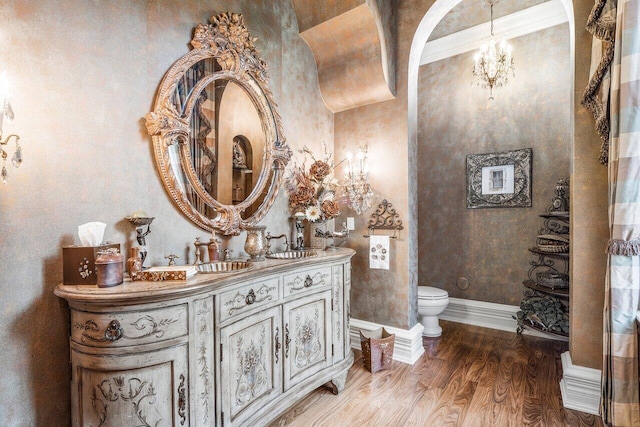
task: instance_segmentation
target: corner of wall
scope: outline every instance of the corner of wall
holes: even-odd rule
[[[563,352],[561,356],[563,371],[563,377],[560,384],[564,408],[573,409],[595,415],[599,415],[601,392],[601,371],[595,369],[574,365],[572,362],[570,352]]]

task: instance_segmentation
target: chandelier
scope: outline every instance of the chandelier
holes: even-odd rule
[[[371,207],[371,200],[373,193],[370,185],[368,182],[368,169],[366,163],[368,147],[359,147],[356,162],[356,168],[354,169],[350,152],[347,156],[348,164],[344,187],[348,206],[355,211],[358,215]]]
[[[473,75],[479,88],[489,88],[490,92],[490,100],[493,100],[493,89],[505,86],[508,82],[508,76],[509,72],[515,77],[515,68],[514,61],[511,55],[511,46],[503,40],[497,44],[494,37],[493,7],[496,0],[485,0],[490,4],[491,16],[491,36],[487,43],[482,45],[479,52],[475,56],[475,64],[473,68]]]

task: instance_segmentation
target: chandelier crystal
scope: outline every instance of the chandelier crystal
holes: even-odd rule
[[[475,79],[478,87],[490,89],[490,100],[493,100],[493,89],[505,86],[508,82],[509,72],[515,77],[515,66],[514,61],[511,55],[511,46],[503,40],[499,43],[496,43],[494,36],[493,7],[496,0],[486,0],[490,4],[491,16],[491,36],[487,43],[483,44],[475,56],[475,64],[473,68],[473,76]]]

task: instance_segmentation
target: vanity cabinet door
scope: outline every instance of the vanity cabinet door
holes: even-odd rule
[[[344,300],[344,315],[345,327],[344,352],[345,356],[350,354],[351,350],[351,343],[350,320],[350,298],[351,284],[350,275],[351,267],[350,263],[345,263],[345,273]]]
[[[290,302],[283,305],[284,326],[285,334],[284,350],[285,354],[284,365],[284,383],[285,391],[324,368],[331,365],[331,322],[332,318],[331,307],[331,289],[322,292],[310,295]]]
[[[157,351],[143,352],[121,356],[117,355],[104,356],[88,355],[72,348],[72,400],[74,417],[73,426],[101,426],[105,427],[142,426],[189,426],[188,403],[188,351],[186,343]]]
[[[282,393],[282,326],[281,307],[277,306],[247,317],[221,329],[221,364],[220,368],[221,384],[221,418],[225,426],[242,424],[257,411]]]
[[[335,363],[344,359],[345,355],[345,342],[347,331],[345,331],[346,327],[344,300],[344,287],[345,279],[344,272],[345,266],[341,264],[333,266],[332,271],[333,276],[332,285],[332,333],[333,355],[333,362]]]

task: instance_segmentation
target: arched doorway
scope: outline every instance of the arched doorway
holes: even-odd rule
[[[423,169],[426,163],[419,158],[419,128],[418,114],[420,103],[419,95],[420,69],[421,58],[425,44],[438,23],[456,6],[463,0],[446,1],[442,0],[437,0],[427,12],[420,23],[414,36],[411,48],[408,67],[408,132],[410,157],[418,158],[418,162],[409,162],[409,171],[410,181],[418,182],[418,163]],[[573,3],[569,0],[562,0],[562,4],[566,12],[569,24],[568,59],[568,76],[563,88],[569,112],[563,111],[567,116],[565,128],[566,135],[565,139],[568,143],[567,153],[568,165],[556,178],[568,177],[570,172],[572,159],[571,148],[573,144],[574,114],[574,76],[575,36],[573,12]],[[419,192],[425,187],[423,183],[419,183],[412,188],[413,196],[419,205]],[[542,212],[550,200],[539,200],[536,206],[534,216]],[[471,86],[471,65],[464,71],[470,75],[466,80],[461,77],[460,86]],[[530,234],[522,238],[534,239],[538,226],[534,225],[527,228]],[[478,153],[492,151],[492,144],[485,144],[484,151],[482,146],[477,147]],[[415,266],[420,278],[418,285],[439,285],[436,283],[423,283],[419,266]],[[486,295],[476,294],[466,298],[486,301]],[[481,113],[487,115],[487,120],[497,120],[487,108]],[[465,245],[481,243],[465,241],[459,243],[459,250],[465,250]],[[516,293],[520,293],[522,289],[517,281],[511,285]],[[526,259],[520,266],[522,273],[526,273],[528,267]],[[457,160],[455,167],[464,167],[464,158]],[[423,254],[419,241],[413,242],[421,254],[421,259]],[[498,230],[500,223],[488,225]],[[433,258],[428,256],[422,259],[427,263]],[[529,256],[524,246],[523,251],[523,256]],[[419,218],[419,223],[423,223],[424,218]],[[464,194],[457,199],[464,199]],[[513,298],[509,305],[514,305]],[[425,234],[419,231],[418,236]],[[505,137],[498,133],[497,137]],[[442,95],[435,98],[443,99]],[[517,62],[517,50],[515,54]]]

